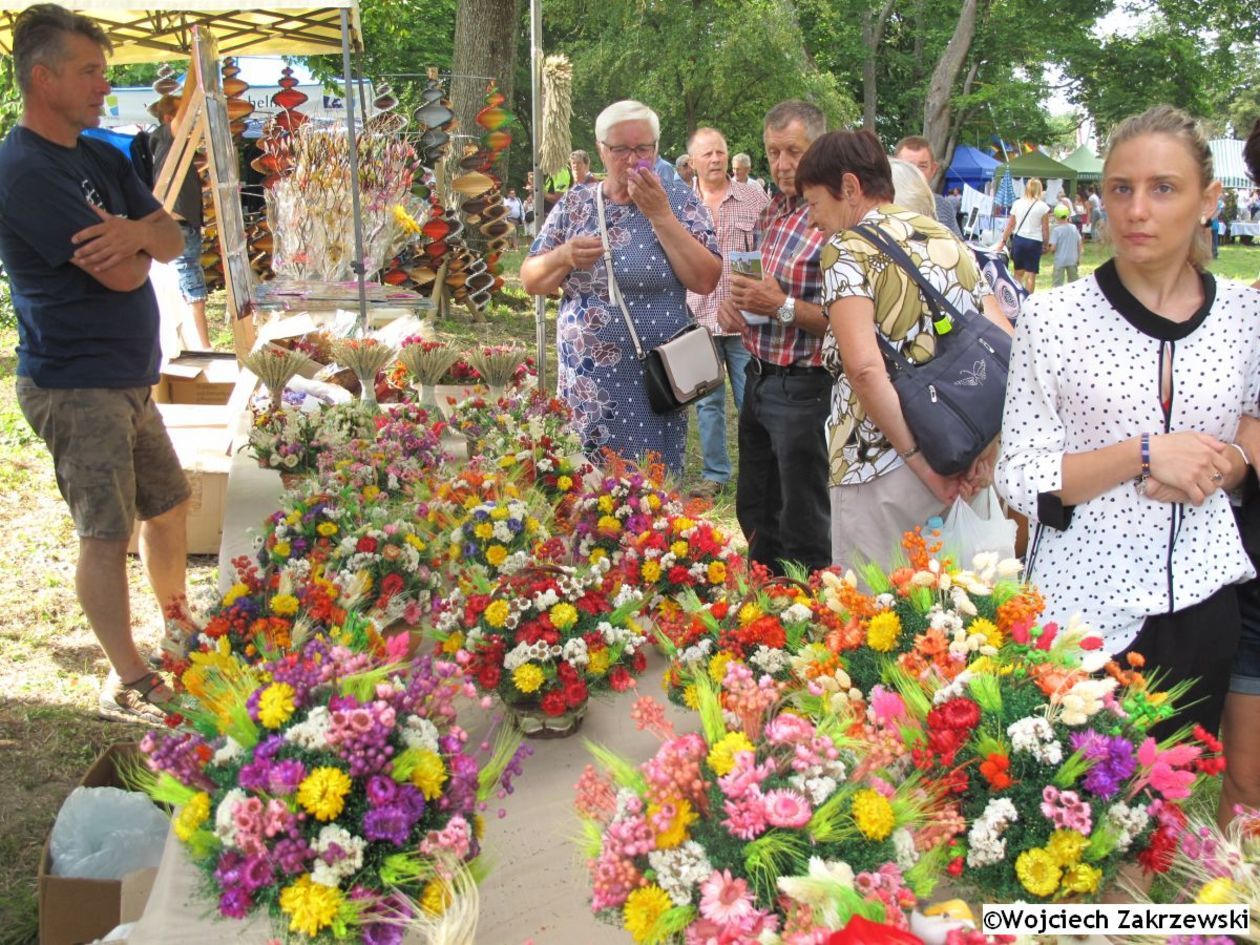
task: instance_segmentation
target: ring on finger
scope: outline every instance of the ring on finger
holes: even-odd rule
[[[1223,482],[1224,476],[1221,472],[1217,472],[1211,476],[1212,482],[1218,484]]]

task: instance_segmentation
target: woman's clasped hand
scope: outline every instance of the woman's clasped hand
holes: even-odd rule
[[[1234,457],[1240,455],[1229,445],[1208,434],[1190,431],[1179,431],[1150,437],[1150,477],[1144,480],[1143,492],[1147,498],[1157,501],[1201,505],[1209,495],[1225,486],[1232,476]]]

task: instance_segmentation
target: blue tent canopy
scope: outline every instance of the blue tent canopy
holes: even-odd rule
[[[953,187],[960,187],[965,184],[982,191],[986,183],[993,179],[995,170],[1000,163],[977,149],[964,145],[958,145],[955,150],[952,162],[945,174],[944,185],[946,190]]]
[[[110,144],[129,157],[131,143],[134,136],[110,129],[95,127],[90,127],[83,130],[82,135],[98,139]]]

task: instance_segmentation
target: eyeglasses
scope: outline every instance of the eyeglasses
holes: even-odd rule
[[[653,143],[636,146],[611,146],[607,142],[603,142],[604,146],[612,156],[618,159],[623,159],[633,154],[637,158],[646,158],[650,157],[655,153],[657,146],[657,142],[651,142]]]

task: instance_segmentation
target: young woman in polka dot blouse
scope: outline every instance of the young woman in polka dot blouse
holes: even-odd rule
[[[1212,732],[1218,730],[1240,628],[1235,584],[1255,574],[1238,536],[1227,493],[1250,475],[1248,450],[1238,444],[1240,423],[1260,413],[1260,294],[1241,284],[1215,280],[1203,267],[1211,252],[1203,243],[1199,218],[1212,212],[1219,192],[1206,142],[1188,115],[1161,105],[1120,125],[1112,136],[1104,172],[1104,190],[1115,257],[1089,278],[1029,299],[1015,334],[996,482],[1007,499],[1036,524],[1028,555],[1028,577],[1045,591],[1049,619],[1063,622],[1077,614],[1102,634],[1111,652],[1136,651],[1169,682],[1197,678],[1173,726],[1196,721]]]

